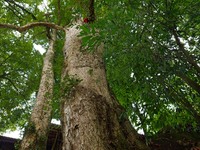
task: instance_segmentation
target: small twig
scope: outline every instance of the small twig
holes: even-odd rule
[[[3,78],[9,81],[13,86],[16,90],[18,93],[19,91],[19,90],[16,86],[11,79],[5,76]]]
[[[12,53],[0,63],[0,65],[1,67],[4,63],[5,62],[14,54]]]

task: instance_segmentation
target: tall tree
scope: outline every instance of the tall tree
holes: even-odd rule
[[[69,0],[65,1],[53,0],[44,5],[40,1],[34,2],[27,0],[20,1],[6,0],[0,2],[2,16],[0,22],[0,28],[5,28],[15,30],[15,32],[2,31],[7,34],[2,41],[6,41],[12,37],[16,41],[33,39],[34,43],[49,47],[45,55],[40,85],[37,96],[22,143],[21,149],[44,149],[46,139],[48,125],[51,118],[51,111],[53,106],[52,116],[56,117],[59,110],[57,102],[61,104],[61,119],[63,135],[63,149],[148,149],[132,127],[131,123],[142,129],[147,137],[168,126],[186,125],[190,121],[195,126],[199,122],[199,29],[199,18],[197,14],[199,4],[198,0],[174,1],[167,0],[157,1],[106,0],[94,3],[94,0]],[[0,68],[0,76],[2,87],[0,92],[4,95],[4,101],[0,101],[3,106],[6,113],[12,115],[16,108],[24,107],[24,100],[32,96],[36,88],[24,92],[25,97],[22,102],[19,95],[27,82],[17,85],[20,79],[31,83],[37,69],[21,67],[23,71],[11,68],[20,68],[20,65],[10,65],[12,54],[6,44],[4,49],[5,55],[0,61],[4,66],[10,66],[7,70]],[[17,103],[13,104],[12,108],[6,107],[5,91],[10,84],[12,88],[8,91],[16,96]],[[62,48],[64,58],[55,57],[53,53],[60,54]],[[14,118],[13,124],[22,120]],[[16,77],[13,72],[17,72],[17,80],[11,79]],[[28,54],[23,61],[28,62]],[[18,78],[23,73],[26,78]],[[60,63],[63,59],[62,72]],[[13,98],[9,97],[9,104]],[[55,95],[53,96],[53,85]],[[26,86],[31,87],[30,83]],[[32,63],[36,65],[37,61]],[[11,39],[10,43],[14,43]]]
[[[79,37],[80,29],[77,29],[77,25],[74,25],[67,30],[65,43],[64,46],[64,55],[65,53],[64,66],[62,76],[62,104],[61,102],[62,110],[62,117],[63,149],[69,150],[72,149],[127,149],[148,149],[145,144],[140,141],[136,131],[132,128],[130,123],[126,117],[121,120],[120,116],[123,112],[123,110],[112,96],[108,89],[105,73],[103,59],[102,61],[103,46],[96,47],[95,53],[90,53],[86,50],[81,50],[81,38]]]
[[[81,38],[78,36],[81,29],[77,29],[77,25],[74,25],[68,29],[64,29],[67,31],[64,47],[64,53],[65,55],[63,72],[62,77],[62,88],[61,92],[62,96],[62,115],[63,137],[63,149],[80,149],[78,148],[91,149],[95,148],[98,149],[148,149],[144,143],[140,141],[139,137],[134,129],[132,129],[131,125],[126,117],[124,118],[125,122],[121,122],[119,115],[123,114],[123,109],[119,107],[118,103],[115,102],[108,90],[102,56],[103,49],[100,47],[92,54],[87,51],[81,52]],[[52,98],[54,77],[53,76],[53,69],[54,45],[56,37],[56,31],[53,34],[49,36],[49,47],[45,55],[44,60],[41,80],[39,89],[32,113],[21,144],[20,149],[45,149],[45,146],[48,128],[51,117],[51,102]],[[21,27],[10,24],[0,24],[0,28],[8,28],[23,32],[34,27],[41,26],[48,28],[63,29],[63,28],[52,23],[44,22],[34,22]],[[89,13],[94,13],[94,1],[90,1],[90,5],[86,6],[89,7]],[[77,117],[77,110],[73,106],[82,108],[83,113],[85,112],[84,118],[80,113]],[[77,138],[73,138],[77,133],[72,130],[72,128],[79,129],[80,134]],[[95,18],[94,14],[90,14],[89,22],[93,22]],[[69,118],[80,120],[80,123],[72,122]],[[79,147],[75,146],[79,143]],[[74,109],[69,109],[70,106]]]

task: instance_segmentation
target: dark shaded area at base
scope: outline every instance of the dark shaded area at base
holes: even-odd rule
[[[53,150],[51,149],[57,150],[61,150],[61,142],[62,142],[61,138],[62,138],[60,126],[58,125],[52,124],[50,128],[50,131],[48,137],[47,146],[46,150]],[[0,136],[0,150],[18,150],[14,147],[17,147],[18,144],[19,146],[20,140],[8,137],[2,136]]]
[[[0,136],[0,150],[15,150],[14,143],[15,143],[19,140],[12,138],[2,136]]]
[[[194,131],[189,130],[185,131],[178,130],[179,129],[174,129],[168,128],[158,133],[153,137],[151,137],[151,141],[149,144],[152,150],[200,150],[200,130]],[[61,147],[62,139],[60,126],[52,124],[51,127],[48,137],[47,145],[47,149],[45,150],[61,150]],[[15,147],[18,143],[19,145],[20,140],[12,138],[1,136],[0,137],[0,150],[16,150]],[[141,136],[141,140],[145,141],[144,136],[140,135]]]
[[[150,146],[152,150],[200,150],[200,128],[197,128],[195,131],[191,125],[188,125],[184,131],[182,126],[180,126],[174,129],[169,127],[170,128],[166,128],[158,133],[153,137],[151,137],[151,139]]]

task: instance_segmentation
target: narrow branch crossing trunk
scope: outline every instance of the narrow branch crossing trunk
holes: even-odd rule
[[[184,74],[180,72],[178,72],[177,75],[179,77],[186,83],[194,90],[200,94],[200,85],[196,82],[194,81]]]
[[[32,111],[30,120],[28,125],[26,129],[25,128],[25,133],[22,141],[20,149],[23,150],[45,150],[46,148],[47,136],[48,128],[50,123],[51,117],[51,111],[52,109],[51,104],[53,93],[54,78],[53,67],[54,50],[54,46],[56,38],[56,32],[54,29],[52,36],[52,37],[49,42],[49,47],[45,56],[44,61],[42,73],[42,75],[36,101],[34,107]]]
[[[81,49],[81,40],[78,36],[80,32],[75,25],[66,31],[66,39],[63,51],[65,56],[64,62],[64,66],[62,74],[62,102],[61,106],[63,142],[63,150],[131,150],[135,149],[137,150],[148,149],[144,143],[139,140],[138,135],[131,125],[127,118],[122,119],[121,120],[119,116],[123,114],[123,109],[119,105],[111,96],[108,89],[107,84],[104,66],[102,58],[103,46],[99,46],[94,53],[90,53]],[[75,81],[81,81],[79,82],[73,82]]]

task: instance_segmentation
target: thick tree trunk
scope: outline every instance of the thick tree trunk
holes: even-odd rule
[[[51,106],[51,102],[53,94],[54,77],[53,68],[54,48],[54,46],[56,38],[56,31],[53,31],[52,37],[49,42],[49,47],[45,56],[44,61],[41,80],[40,83],[39,89],[34,107],[32,111],[30,120],[28,125],[26,129],[25,128],[25,133],[22,141],[20,147],[21,150],[45,150],[46,148],[47,136],[48,128],[50,123],[51,117],[51,110],[52,110]]]
[[[66,39],[63,51],[65,56],[63,72],[62,73],[62,102],[61,106],[63,142],[63,150],[132,150],[134,149],[139,150],[144,149],[148,149],[144,143],[140,141],[137,133],[132,127],[130,123],[127,118],[120,119],[119,116],[123,114],[123,109],[119,106],[118,102],[113,99],[110,94],[107,85],[106,77],[102,58],[103,46],[99,46],[94,53],[89,53],[81,49],[81,40],[78,36],[80,31],[74,26],[66,30]]]

